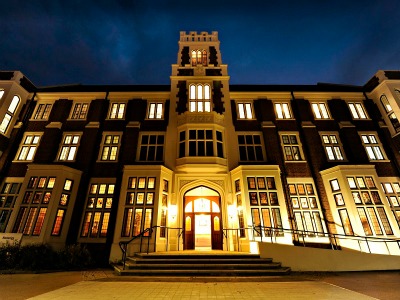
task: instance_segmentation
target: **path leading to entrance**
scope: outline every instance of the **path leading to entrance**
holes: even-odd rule
[[[398,287],[400,272],[357,272],[335,273],[294,273],[288,276],[270,278],[268,282],[262,281],[252,278],[252,282],[243,282],[244,278],[201,278],[190,277],[170,278],[144,277],[138,278],[115,276],[111,270],[98,270],[94,271],[49,273],[43,274],[6,274],[0,275],[0,299],[27,299],[31,297],[35,299],[163,299],[280,299],[357,299],[400,299],[400,294]]]

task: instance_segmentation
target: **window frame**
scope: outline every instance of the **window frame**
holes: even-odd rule
[[[213,111],[212,106],[212,85],[209,83],[188,83],[189,103],[189,113],[210,113]],[[208,87],[208,91],[206,94],[206,87]],[[194,90],[191,88],[194,87]],[[201,104],[201,108],[200,105],[198,105]]]
[[[59,150],[57,156],[57,161],[68,162],[74,162],[76,159],[82,136],[82,132],[64,132],[62,139],[60,143]],[[61,155],[63,154],[63,149],[67,149],[66,148],[68,149],[66,155],[66,159],[61,159]],[[71,149],[74,148],[75,146],[75,150],[72,159],[67,159],[69,158]],[[72,138],[71,143],[65,143],[68,136],[72,136]],[[74,142],[74,138],[78,136],[78,140],[75,144]]]
[[[237,111],[237,116],[238,120],[254,120],[255,118],[254,111],[253,102],[247,101],[240,101],[236,103]]]
[[[387,156],[383,148],[383,146],[378,136],[377,132],[358,132],[362,145],[364,148],[368,157],[369,161],[374,162],[383,162],[387,161]],[[373,135],[375,142],[372,141],[371,138]],[[364,138],[362,137],[365,137],[368,141],[368,143],[366,143]],[[375,155],[373,156],[375,157],[371,157],[371,154]],[[380,155],[383,158],[379,158]],[[379,152],[376,150],[379,149]],[[367,150],[370,149],[370,151]]]
[[[388,98],[385,94],[382,94],[379,98],[385,113],[386,117],[389,119],[390,123],[390,124],[393,128],[396,134],[400,132],[400,122],[398,119]]]
[[[243,132],[237,131],[239,132],[236,132],[238,144],[238,157],[240,162],[263,162],[267,161],[266,151],[265,148],[263,134],[262,132]],[[248,159],[252,157],[250,156],[249,158],[249,148],[250,146],[253,150],[254,157],[255,159],[254,160]],[[244,149],[246,153],[246,158],[245,160],[241,159],[241,149]],[[259,153],[259,149],[257,152],[257,147],[261,147],[261,155],[262,155],[261,159],[257,159],[257,153]],[[258,136],[260,140],[260,143],[254,143],[254,136]],[[252,142],[253,143],[247,143],[248,136],[251,136]],[[244,140],[244,144],[241,144],[239,139],[243,136]],[[245,147],[243,148],[240,147]]]
[[[344,150],[343,145],[340,140],[339,133],[335,132],[319,132],[321,139],[322,147],[323,145],[325,153],[328,161],[337,162],[342,162],[346,161],[346,156]],[[330,137],[334,136],[336,140],[335,144]],[[326,143],[324,137],[327,136],[329,141],[330,142]],[[338,158],[337,148],[338,148],[341,156],[341,160],[339,156]],[[330,158],[330,154],[332,154],[334,158]],[[331,152],[327,150],[331,148]]]
[[[293,119],[293,114],[291,110],[290,103],[290,101],[285,102],[281,101],[283,102],[274,102],[274,108],[275,112],[276,120],[288,120]],[[286,112],[284,108],[284,107],[286,104]],[[282,116],[280,118],[279,113],[279,111]],[[280,109],[278,110],[277,108],[279,107]]]
[[[347,104],[348,106],[353,119],[354,120],[368,120],[369,118],[364,105],[362,101],[351,101],[347,102]],[[360,114],[360,110],[362,112],[363,116]]]
[[[311,105],[311,109],[314,115],[314,119],[317,120],[330,120],[331,118],[331,117],[328,106],[327,101],[314,101],[310,103]],[[322,108],[323,106],[323,110]]]
[[[141,132],[139,136],[138,144],[138,148],[136,161],[141,162],[163,162],[165,158],[165,145],[166,141],[165,136],[165,132]],[[154,155],[154,159],[149,159],[149,147],[155,147]],[[157,160],[157,150],[160,146],[162,149],[162,156],[161,160]],[[146,147],[146,159],[144,160],[141,159],[142,151],[142,147]],[[142,144],[143,136],[148,136],[148,143],[145,145]],[[156,140],[155,143],[151,143],[150,140],[150,136],[156,136]],[[163,141],[162,145],[158,143],[159,136],[163,136]]]
[[[107,120],[124,120],[125,118],[127,106],[127,102],[121,101],[111,101],[109,107],[108,115]],[[121,114],[121,106],[123,106],[123,111],[121,116]],[[114,108],[114,107],[116,107],[115,111]]]
[[[23,137],[19,145],[19,147],[16,155],[13,161],[14,162],[31,162],[33,161],[36,154],[37,150],[40,145],[40,142],[43,135],[43,132],[26,132]],[[21,154],[22,155],[24,147],[25,148],[29,149],[25,152],[24,157],[24,159],[20,159]],[[28,137],[32,137],[32,142],[26,143]],[[25,159],[29,156],[32,156],[31,159]],[[32,148],[33,150],[33,154],[30,154]],[[39,139],[35,142],[34,139],[36,138]]]
[[[299,134],[299,132],[279,132],[280,142],[283,156],[285,163],[288,162],[306,162],[305,158],[302,145]],[[293,151],[294,147],[298,148],[299,159],[287,159],[288,152],[287,154],[286,148],[290,148],[291,150],[291,154],[294,158],[296,154]],[[295,136],[296,138],[297,143],[295,144],[291,142],[290,136]],[[288,139],[289,143],[284,143],[284,139],[283,138],[284,136],[288,136]]]
[[[223,128],[213,127],[191,127],[182,129],[178,131],[178,137],[177,158],[191,158],[195,157],[200,158],[208,158],[212,157],[219,158],[226,158],[225,154],[224,141],[224,136],[225,134]],[[206,155],[209,150],[207,147],[207,143],[212,142],[212,156]],[[191,143],[195,143],[196,155],[191,155],[190,152],[191,147]],[[204,144],[204,155],[199,155],[199,146]],[[195,131],[196,137],[190,137],[190,131]],[[207,131],[211,131],[212,136],[211,138],[207,137]],[[199,132],[204,132],[204,138],[199,137]],[[218,137],[220,132],[221,141]]]
[[[164,119],[165,107],[165,103],[160,101],[149,101],[148,103],[148,107],[146,117],[146,119],[151,120],[162,120]],[[159,106],[161,106],[161,112],[157,111],[159,110]],[[152,112],[152,107],[154,107],[154,112]]]
[[[102,140],[100,146],[99,155],[97,161],[98,162],[109,162],[113,163],[118,162],[118,158],[121,145],[122,136],[123,132],[103,132],[102,136]],[[109,159],[112,154],[113,148],[113,147],[117,147],[116,153],[112,155],[116,158],[112,160]],[[103,159],[104,155],[104,152],[106,147],[110,150],[106,153],[107,159]],[[106,143],[107,136],[111,136],[111,140],[110,143]],[[114,143],[113,139],[118,136],[118,143]],[[117,145],[115,146],[112,145]]]
[[[86,120],[87,118],[90,107],[90,102],[80,101],[74,101],[72,106],[71,109],[70,115],[68,120],[79,121]],[[86,106],[86,112],[85,110],[82,114],[83,109],[84,111],[83,107]],[[80,104],[80,108],[77,109],[77,105],[78,107]],[[77,113],[76,115],[76,111],[78,111]],[[83,116],[83,117],[80,116],[84,115]]]
[[[54,102],[38,102],[35,108],[35,110],[31,117],[30,121],[48,121],[50,115],[53,107]],[[43,106],[43,111],[42,109]]]
[[[18,110],[20,106],[21,101],[21,97],[20,96],[15,94],[12,99],[7,109],[1,122],[0,123],[0,133],[6,135],[8,131],[11,127],[10,126],[13,122],[15,117],[17,116]],[[16,104],[14,105],[13,106],[14,100],[14,99],[18,99]],[[13,108],[13,109],[10,108],[14,107]]]

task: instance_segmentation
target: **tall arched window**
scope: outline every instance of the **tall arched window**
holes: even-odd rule
[[[386,95],[382,95],[380,98],[380,100],[387,115],[396,133],[399,132],[400,132],[400,124],[395,113],[394,114],[393,109]]]
[[[191,54],[192,62],[192,66],[202,65],[206,66],[207,64],[207,51],[205,50],[192,50]]]
[[[20,102],[20,100],[19,96],[15,95],[14,96],[11,102],[3,119],[0,125],[0,131],[1,133],[5,133],[7,130],[14,116],[18,106]],[[1,97],[3,95],[1,94],[0,94]]]
[[[211,112],[211,92],[210,85],[208,84],[191,84],[189,87],[189,97],[190,101],[189,104],[190,108],[190,112]]]

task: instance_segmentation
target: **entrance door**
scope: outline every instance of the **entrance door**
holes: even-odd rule
[[[202,187],[200,187],[188,192],[184,199],[184,228],[185,232],[184,237],[184,250],[209,250],[219,250],[223,248],[221,213],[220,206],[220,198],[215,191]],[[201,196],[191,196],[197,193],[201,194]],[[208,193],[203,190],[209,190]],[[201,188],[201,193],[198,192]]]

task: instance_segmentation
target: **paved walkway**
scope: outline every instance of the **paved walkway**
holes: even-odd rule
[[[357,272],[335,273],[294,273],[290,276],[278,277],[272,277],[268,279],[255,278],[250,282],[246,282],[241,278],[218,278],[210,279],[187,277],[182,278],[128,277],[114,276],[111,270],[97,270],[85,272],[68,272],[37,274],[6,274],[0,275],[0,299],[107,299],[264,299],[352,299],[400,299],[400,272]]]

